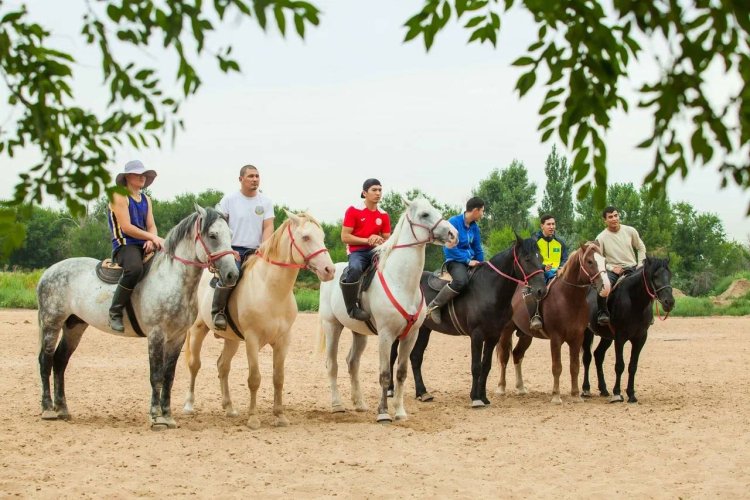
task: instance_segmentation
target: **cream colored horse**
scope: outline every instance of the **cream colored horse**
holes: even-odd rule
[[[294,214],[287,212],[288,218],[243,266],[243,274],[228,302],[228,311],[239,330],[241,337],[230,327],[214,333],[224,339],[223,350],[217,362],[222,396],[222,405],[228,416],[237,416],[230,397],[228,379],[232,359],[244,337],[249,370],[248,383],[250,395],[248,426],[254,429],[261,427],[257,414],[256,399],[261,380],[257,353],[266,343],[273,347],[274,414],[276,427],[290,424],[284,413],[282,398],[284,379],[284,364],[291,337],[291,328],[298,312],[293,289],[300,268],[307,268],[314,272],[321,281],[330,281],[334,275],[334,265],[324,244],[324,233],[319,223],[309,214]],[[200,352],[205,335],[213,328],[211,309],[213,290],[209,285],[210,275],[205,273],[198,288],[199,316],[188,332],[186,342],[186,357],[191,376],[190,384],[183,412],[191,415],[194,411],[195,380],[201,365]]]

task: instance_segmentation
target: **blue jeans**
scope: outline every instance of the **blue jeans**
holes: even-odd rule
[[[345,275],[342,280],[345,283],[354,283],[359,281],[363,273],[371,264],[373,256],[373,249],[368,250],[361,250],[353,252],[349,255],[348,262],[348,267]]]
[[[238,252],[240,259],[235,262],[238,269],[239,270],[246,259],[250,256],[254,254],[257,250],[256,248],[252,248],[232,245],[232,249]]]

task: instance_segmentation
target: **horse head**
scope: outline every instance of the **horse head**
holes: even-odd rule
[[[334,276],[335,268],[325,244],[325,234],[319,222],[311,215],[307,213],[295,214],[285,210],[288,217],[287,231],[281,235],[288,238],[292,262],[315,273],[321,281],[331,281]]]
[[[416,243],[433,243],[451,248],[457,244],[458,240],[458,234],[456,230],[429,201],[421,197],[415,199],[411,201],[402,197],[402,200],[406,207],[403,217],[405,217],[410,227],[411,231]]]
[[[605,261],[600,248],[596,243],[590,241],[582,244],[575,252],[577,257],[576,262],[578,263],[580,270],[588,281],[588,283],[594,285],[598,294],[603,297],[607,297],[611,290],[611,284],[606,269]]]
[[[210,269],[215,269],[220,276],[222,282],[227,286],[234,286],[239,276],[235,262],[238,254],[232,250],[231,243],[232,235],[225,215],[212,208],[205,209],[195,204],[196,215],[195,254],[198,261],[203,263]]]
[[[666,312],[669,312],[674,308],[675,302],[672,292],[671,280],[672,274],[669,268],[669,259],[665,258],[647,257],[644,263],[644,283],[647,292],[652,298],[656,298],[662,306]]]
[[[515,231],[516,240],[513,245],[513,253],[515,261],[514,266],[514,274],[520,272],[519,278],[530,288],[533,296],[539,301],[546,293],[546,287],[544,277],[542,260],[538,246],[534,240],[530,238],[523,240]]]

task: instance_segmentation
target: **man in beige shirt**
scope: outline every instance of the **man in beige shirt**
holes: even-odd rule
[[[597,236],[596,240],[606,261],[606,267],[612,287],[624,273],[630,272],[642,265],[646,257],[646,247],[635,228],[620,223],[619,211],[614,206],[608,206],[603,211],[602,215],[607,227]],[[609,316],[606,303],[607,298],[598,296],[598,309],[597,322],[601,325],[609,324]]]

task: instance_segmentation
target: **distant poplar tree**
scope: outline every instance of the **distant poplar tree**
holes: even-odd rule
[[[555,218],[558,233],[566,238],[573,234],[574,230],[573,181],[568,164],[567,158],[558,154],[554,145],[545,163],[546,186],[539,210],[539,216],[548,213],[552,214]]]

